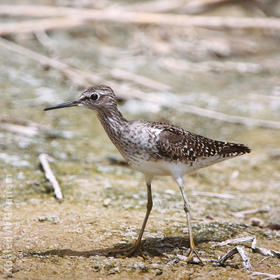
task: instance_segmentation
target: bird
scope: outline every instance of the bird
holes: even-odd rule
[[[190,205],[184,190],[184,185],[183,176],[197,170],[228,159],[251,152],[250,148],[243,144],[239,144],[215,140],[193,133],[171,124],[160,122],[154,122],[142,120],[137,120],[129,121],[123,117],[122,113],[118,110],[117,101],[117,97],[114,92],[109,86],[103,85],[98,85],[90,87],[83,91],[77,99],[43,109],[46,111],[50,110],[76,106],[88,108],[97,112],[97,116],[109,138],[132,169],[142,172],[145,178],[147,190],[147,207],[145,216],[137,239],[135,243],[132,247],[119,249],[124,256],[131,256],[139,253],[144,259],[146,257],[142,250],[141,242],[149,216],[153,206],[152,191],[151,184],[154,177],[161,176],[172,176],[175,180],[178,186],[183,200],[189,236],[189,249],[187,253],[187,262],[191,261],[194,255],[203,263],[196,249],[193,237],[191,224]]]

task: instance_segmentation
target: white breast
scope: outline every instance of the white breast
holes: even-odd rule
[[[155,161],[146,161],[145,160],[141,161],[129,162],[132,168],[133,168],[145,174],[153,175],[170,176],[177,177],[190,172],[193,170],[193,167],[188,164],[183,163],[179,162],[173,162],[161,160]]]
[[[194,162],[190,163],[192,162],[168,161],[161,160],[155,161],[148,161],[144,160],[134,161],[130,161],[129,163],[131,167],[145,174],[152,175],[168,176],[172,176],[176,178],[185,175],[183,174],[191,173],[201,168],[206,167],[214,163],[224,160],[224,158],[219,158],[217,155],[212,157],[199,159]]]

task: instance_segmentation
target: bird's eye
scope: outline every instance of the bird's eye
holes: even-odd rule
[[[90,97],[91,100],[97,100],[99,97],[100,96],[96,93],[93,93]]]

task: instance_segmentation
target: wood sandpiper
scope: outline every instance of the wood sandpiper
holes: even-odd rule
[[[246,145],[218,141],[194,134],[190,132],[169,124],[158,122],[150,122],[141,120],[133,121],[126,120],[118,109],[117,104],[116,96],[110,87],[103,85],[97,85],[89,88],[83,92],[77,100],[71,101],[43,109],[48,110],[77,106],[85,107],[96,111],[99,119],[109,137],[121,154],[132,168],[141,172],[145,175],[147,190],[147,208],[145,217],[137,240],[134,246],[128,249],[123,249],[123,253],[128,256],[138,252],[144,257],[141,248],[141,241],[153,204],[151,186],[152,179],[157,175],[162,176],[167,175],[173,177],[178,184],[184,203],[184,210],[186,214],[189,234],[190,249],[188,253],[188,262],[192,257],[194,253],[202,263],[196,250],[192,234],[190,211],[189,202],[184,192],[183,175],[224,160],[238,156],[250,152],[250,150]]]

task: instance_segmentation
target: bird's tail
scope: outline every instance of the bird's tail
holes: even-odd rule
[[[221,152],[225,157],[232,157],[241,155],[252,152],[251,151],[251,149],[245,145],[243,144],[229,143],[225,143],[225,144]]]

